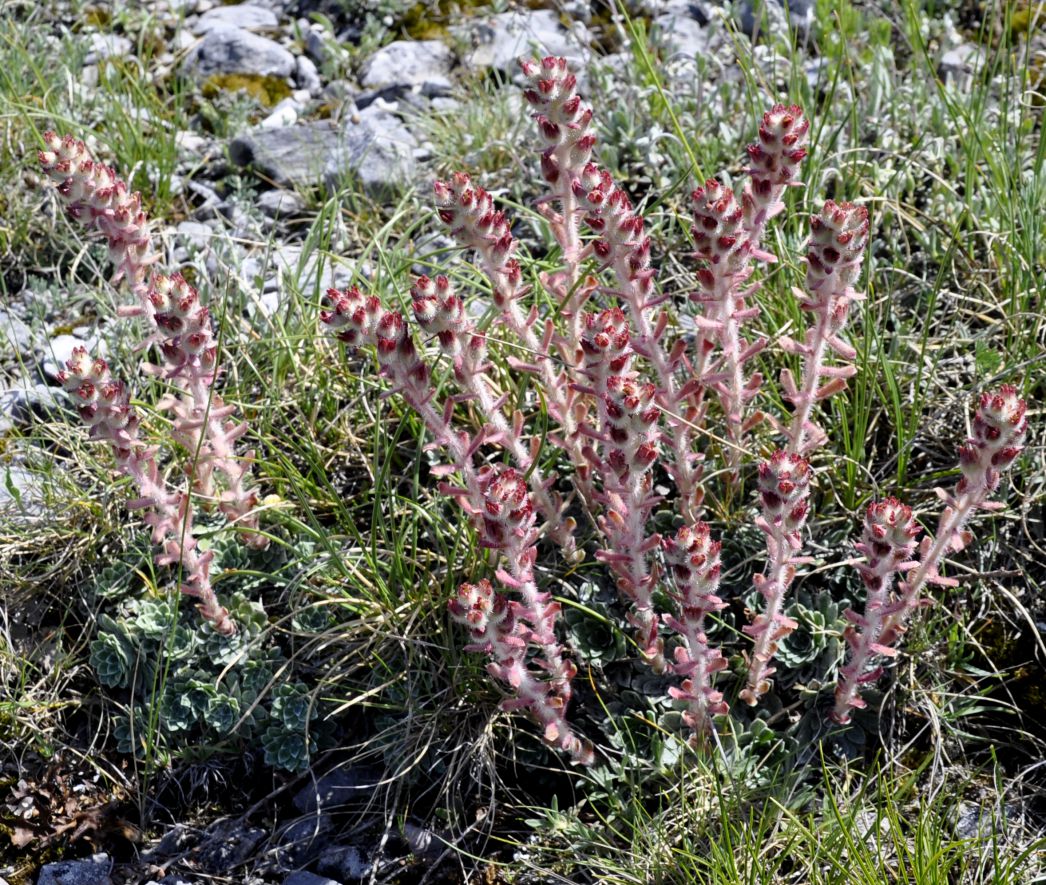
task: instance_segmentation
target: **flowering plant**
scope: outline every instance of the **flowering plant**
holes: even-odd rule
[[[725,610],[720,544],[702,519],[702,473],[709,454],[694,444],[718,410],[726,480],[737,489],[749,464],[747,436],[765,419],[784,444],[758,465],[759,528],[766,540],[767,566],[753,581],[765,605],[742,630],[752,641],[741,699],[756,706],[771,688],[775,653],[798,623],[786,614],[786,597],[800,567],[812,561],[803,552],[818,474],[809,457],[829,441],[816,413],[827,398],[842,393],[857,370],[845,330],[871,229],[866,207],[827,200],[811,220],[804,291],[797,290],[798,307],[813,320],[801,341],[782,335],[776,345],[802,362],[798,378],[787,368],[780,373],[781,395],[792,415],[770,416],[750,407],[762,388],[762,376],[745,367],[772,344],[768,337],[741,331],[759,316],[757,269],[776,258],[763,245],[768,222],[783,212],[785,188],[797,186],[810,123],[798,106],[775,105],[762,118],[740,196],[713,178],[691,193],[695,250],[695,341],[687,343],[658,283],[652,242],[630,197],[597,162],[593,112],[577,92],[577,80],[564,59],[521,60],[525,99],[532,106],[541,144],[538,166],[549,192],[538,204],[559,247],[560,267],[536,280],[560,307],[553,316],[525,304],[531,289],[509,219],[486,191],[460,172],[434,184],[435,213],[461,247],[475,255],[502,325],[526,357],[509,357],[510,368],[530,376],[536,394],[506,414],[507,397],[487,362],[490,340],[469,321],[465,301],[444,275],[419,277],[410,288],[415,321],[451,361],[461,395],[438,400],[427,345],[406,333],[404,319],[358,289],[328,292],[321,320],[349,345],[373,344],[383,372],[448,456],[438,475],[458,474],[462,485],[440,485],[470,514],[483,544],[499,551],[507,567],[494,571],[504,593],[485,580],[464,583],[450,603],[451,616],[471,631],[470,649],[490,655],[489,672],[514,693],[501,707],[528,710],[549,743],[569,751],[577,762],[592,761],[591,750],[564,718],[576,665],[568,662],[555,632],[559,605],[537,590],[533,567],[537,540],[547,534],[573,562],[583,555],[568,497],[600,531],[596,560],[605,563],[627,605],[637,651],[656,672],[683,678],[671,691],[699,747],[729,703],[713,682],[729,661],[708,638],[708,619]],[[919,563],[913,558],[916,529],[909,508],[892,498],[870,506],[857,568],[868,592],[864,617],[848,611],[851,658],[841,669],[833,719],[846,723],[848,709],[861,704],[858,688],[878,676],[865,665],[874,654],[889,654],[924,583],[945,581],[936,573],[944,551],[959,549],[962,525],[998,483],[998,470],[1017,457],[1025,408],[1011,387],[984,399],[973,439],[962,451],[964,478],[947,503],[936,541],[924,541]],[[556,428],[548,437],[570,465],[561,475],[543,473],[537,462],[539,442],[526,411],[543,402]],[[668,499],[683,526],[670,538],[651,531],[653,513]],[[461,430],[460,402],[475,402],[483,424],[478,431]],[[897,594],[891,594],[891,575],[910,572]],[[674,495],[655,480],[660,470],[673,481]]]

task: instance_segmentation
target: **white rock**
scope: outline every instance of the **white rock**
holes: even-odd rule
[[[435,85],[442,89],[450,88],[448,77],[453,59],[451,50],[440,40],[400,41],[391,43],[379,50],[365,62],[360,80],[362,86],[367,89],[408,89],[415,86],[425,87],[427,83]]]
[[[288,97],[279,102],[268,116],[262,120],[259,126],[266,129],[270,129],[294,125],[303,106],[292,98]]]
[[[133,47],[131,40],[121,35],[109,33],[96,33],[89,34],[88,41],[91,47],[85,58],[85,64],[94,64],[106,58],[126,56],[130,54]]]

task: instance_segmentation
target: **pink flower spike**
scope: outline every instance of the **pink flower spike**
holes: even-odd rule
[[[856,566],[866,589],[866,601],[863,615],[858,615],[850,608],[844,614],[850,622],[843,635],[850,650],[850,660],[841,669],[835,695],[835,706],[830,716],[836,723],[845,724],[850,721],[850,710],[865,705],[860,699],[860,686],[866,682],[867,665],[874,655],[897,653],[880,643],[883,624],[887,615],[894,574],[911,567],[920,528],[917,524],[910,508],[892,497],[870,505],[865,515],[863,535],[856,549],[865,556],[865,562]]]
[[[764,574],[755,576],[754,585],[766,601],[765,611],[756,616],[752,624],[744,627],[743,632],[755,638],[754,647],[749,656],[749,672],[746,686],[739,695],[752,707],[770,688],[770,676],[776,671],[770,664],[782,639],[795,629],[796,624],[782,615],[784,602],[799,563],[803,561],[797,555],[802,549],[802,530],[808,517],[811,468],[806,459],[792,453],[779,450],[759,466],[758,483],[762,517],[757,523],[765,535],[768,553],[768,565]]]

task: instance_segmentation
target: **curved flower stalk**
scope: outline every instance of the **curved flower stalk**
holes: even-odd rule
[[[528,445],[524,440],[524,415],[517,409],[510,424],[502,410],[508,394],[497,394],[487,373],[487,337],[479,333],[471,319],[467,317],[463,303],[446,276],[440,275],[433,280],[426,276],[419,276],[411,290],[413,314],[422,330],[437,337],[441,349],[453,362],[455,379],[468,397],[476,402],[483,417],[495,431],[487,436],[488,441],[497,441],[508,450],[518,468],[529,473],[531,490],[550,536],[562,548],[569,561],[578,557],[574,536],[575,520],[565,516],[565,505],[561,497],[549,489],[556,477],[545,478],[536,461],[542,441],[533,437]]]
[[[706,614],[721,611],[726,605],[718,595],[721,568],[720,559],[721,542],[711,540],[709,526],[703,522],[682,526],[675,536],[661,541],[665,557],[674,580],[675,590],[672,596],[677,606],[677,616],[663,615],[664,622],[683,637],[683,644],[676,647],[670,670],[676,675],[684,677],[681,688],[671,687],[668,692],[674,699],[686,702],[687,708],[683,716],[685,722],[694,732],[691,742],[698,746],[713,729],[712,717],[729,712],[722,693],[713,689],[712,682],[715,673],[728,667],[719,649],[709,647],[704,624]]]
[[[195,490],[202,498],[216,501],[220,510],[241,529],[240,540],[260,549],[268,546],[268,538],[257,531],[257,491],[251,487],[250,467],[255,452],[237,457],[233,443],[247,431],[247,424],[225,420],[235,413],[212,389],[217,373],[217,349],[207,308],[200,303],[197,292],[178,274],[167,276],[152,271],[159,258],[153,247],[139,193],[132,194],[111,168],[93,159],[82,141],[45,132],[46,149],[38,154],[40,163],[52,181],[70,216],[99,231],[107,241],[110,258],[116,268],[113,283],[125,280],[139,303],[119,309],[120,316],[144,316],[153,331],[142,346],[156,342],[165,359],[164,367],[146,367],[181,387],[180,397],[166,396],[158,406],[174,411],[174,436],[196,460],[186,468],[192,473]],[[225,489],[219,489],[213,480],[216,471],[225,477]]]
[[[740,330],[745,322],[758,316],[759,309],[746,303],[759,286],[743,288],[753,271],[752,259],[774,262],[777,258],[762,248],[762,238],[767,222],[785,208],[782,199],[785,187],[801,185],[797,178],[799,167],[807,152],[805,146],[809,123],[798,106],[776,105],[765,114],[759,129],[759,140],[747,147],[750,164],[740,206],[733,192],[712,178],[690,194],[696,256],[706,263],[697,273],[698,289],[691,297],[703,307],[696,321],[698,329],[694,375],[702,384],[716,389],[726,420],[727,448],[725,458],[732,477],[736,480],[743,453],[743,435],[763,417],[758,414],[745,418],[745,406],[756,394],[763,380],[758,372],[745,379],[744,364],[764,348],[765,341],[746,342]],[[719,358],[713,358],[718,342]]]
[[[527,360],[510,360],[514,368],[538,376],[547,400],[549,413],[561,429],[561,434],[553,440],[565,449],[575,465],[583,463],[582,444],[578,437],[575,396],[567,373],[557,368],[550,354],[556,333],[553,322],[547,319],[540,334],[537,330],[538,316],[536,308],[525,314],[519,301],[530,290],[523,284],[520,266],[514,257],[516,245],[504,213],[495,209],[492,197],[482,188],[474,185],[465,173],[456,173],[447,181],[436,181],[434,187],[438,216],[461,246],[475,250],[484,273],[491,282],[494,302],[500,310],[503,324],[511,330],[526,351]]]
[[[590,159],[597,139],[590,131],[593,112],[576,92],[576,78],[563,58],[547,57],[540,60],[519,59],[520,66],[528,85],[524,92],[524,99],[535,108],[535,118],[545,147],[541,155],[541,172],[551,189],[551,198],[559,203],[559,213],[546,211],[554,236],[562,246],[565,271],[547,280],[563,305],[563,312],[570,320],[570,342],[576,348],[580,340],[582,329],[581,311],[590,290],[578,285],[578,269],[582,256],[578,219],[579,207],[572,183]]]
[[[920,599],[920,594],[927,583],[954,588],[959,582],[939,575],[939,567],[947,553],[961,551],[972,541],[972,535],[963,528],[976,509],[991,511],[1002,509],[1005,505],[988,500],[999,487],[1001,475],[1021,453],[1027,428],[1027,404],[1013,385],[1003,385],[997,391],[982,393],[974,418],[971,437],[959,449],[961,476],[952,493],[937,488],[937,495],[946,503],[934,538],[926,537],[920,546],[920,562],[899,586],[899,598],[887,608],[879,641],[882,646],[891,646],[904,633],[907,616],[918,607],[933,604],[931,599]]]
[[[474,455],[487,438],[485,429],[474,436],[455,430],[451,423],[454,404],[450,399],[441,413],[431,404],[434,393],[428,367],[420,358],[401,314],[385,309],[377,297],[363,295],[356,286],[343,291],[328,289],[324,300],[328,308],[321,311],[320,318],[343,342],[353,347],[369,345],[375,347],[381,371],[391,380],[392,388],[386,395],[399,394],[420,417],[434,438],[433,445],[444,447],[452,463],[439,467],[438,474],[460,473],[465,483],[464,489],[444,489],[455,495],[467,512],[474,516],[482,512],[484,497],[480,472],[475,468]]]
[[[504,711],[526,710],[541,725],[544,741],[567,752],[581,765],[593,762],[592,746],[574,733],[566,718],[577,666],[565,658],[553,631],[561,606],[537,588],[533,567],[536,557],[535,515],[525,479],[516,469],[503,467],[486,474],[483,484],[484,506],[481,521],[483,545],[500,552],[504,565],[495,572],[500,583],[521,598],[517,602],[495,592],[489,581],[462,585],[448,606],[452,618],[470,628],[473,641],[466,650],[486,652],[492,658],[487,671],[514,691],[515,697],[501,702]],[[535,645],[539,651],[534,661],[528,661],[528,650]],[[543,678],[535,671],[535,667],[548,675]]]
[[[798,623],[783,614],[783,606],[789,587],[794,579],[796,566],[806,561],[796,555],[802,548],[802,530],[809,512],[809,485],[812,471],[806,458],[779,450],[759,466],[758,484],[762,514],[755,522],[766,537],[768,556],[767,571],[754,577],[754,585],[766,602],[765,610],[756,616],[752,624],[744,626],[742,631],[756,640],[750,656],[747,684],[739,696],[753,707],[770,688],[770,678],[776,671],[771,662],[782,639],[798,627]]]
[[[875,681],[882,674],[882,667],[868,670],[868,664],[874,655],[895,656],[898,651],[881,643],[884,621],[889,611],[893,576],[917,565],[912,559],[921,528],[917,524],[910,508],[893,497],[870,505],[866,512],[862,537],[856,548],[867,560],[856,567],[865,586],[867,595],[863,616],[848,608],[844,615],[850,623],[843,634],[850,649],[849,661],[841,668],[835,695],[835,706],[830,716],[838,724],[847,724],[850,720],[850,710],[867,706],[860,696],[860,686]]]
[[[748,181],[743,190],[744,230],[751,247],[752,256],[767,261],[775,260],[771,254],[761,252],[761,242],[766,223],[785,208],[782,199],[786,187],[802,185],[797,179],[800,164],[807,154],[806,146],[809,123],[800,106],[776,104],[764,115],[758,131],[758,141],[747,146],[750,164]]]
[[[760,417],[745,420],[745,407],[761,387],[762,377],[759,373],[744,378],[744,364],[764,348],[766,341],[746,342],[740,332],[742,323],[757,316],[760,308],[747,306],[746,300],[754,291],[753,287],[741,288],[752,272],[750,261],[752,245],[742,226],[744,213],[732,191],[711,179],[691,193],[691,209],[694,220],[692,231],[696,246],[695,256],[707,263],[697,273],[699,291],[690,296],[702,306],[702,312],[695,320],[698,330],[694,371],[703,386],[712,387],[718,394],[725,418],[727,446],[723,455],[732,478],[736,482],[743,453],[743,436]],[[719,355],[713,361],[717,342]]]
[[[651,470],[661,436],[658,426],[659,410],[655,401],[655,386],[617,375],[608,377],[600,411],[603,418],[601,456],[598,466],[603,475],[603,489],[598,498],[606,507],[598,522],[606,540],[605,548],[596,553],[596,558],[610,566],[619,590],[634,604],[629,619],[636,632],[636,641],[647,662],[657,673],[664,672],[663,642],[658,634],[659,620],[654,607],[653,595],[659,576],[657,567],[649,562],[649,555],[658,549],[660,536],[646,534],[646,526],[653,508],[660,499],[652,490]]]
[[[616,186],[611,175],[593,163],[588,163],[574,182],[574,189],[587,224],[600,237],[591,245],[595,255],[613,270],[617,284],[614,294],[627,306],[633,330],[631,349],[651,363],[657,383],[656,396],[658,405],[670,430],[666,438],[673,453],[673,460],[665,465],[678,490],[680,512],[688,519],[696,518],[703,500],[701,457],[692,450],[692,431],[696,410],[695,398],[701,386],[695,383],[680,384],[675,374],[684,365],[685,343],[680,339],[667,351],[664,342],[670,316],[663,311],[651,313],[663,299],[657,295],[654,284],[656,272],[650,261],[651,242],[644,229],[644,223],[625,192]]]
[[[807,258],[807,296],[797,291],[801,309],[814,314],[814,324],[801,344],[787,337],[781,338],[782,349],[803,357],[803,373],[801,385],[797,385],[790,371],[783,368],[780,378],[785,397],[795,408],[790,425],[783,431],[788,438],[787,450],[804,456],[825,443],[827,434],[811,417],[814,405],[847,388],[847,379],[858,371],[852,362],[856,355],[854,348],[839,336],[846,323],[850,305],[865,298],[852,287],[859,275],[868,238],[869,224],[867,209],[848,203],[837,204],[829,200],[811,221],[811,234]],[[825,365],[829,352],[834,352],[840,360],[836,366]]]
[[[58,376],[60,382],[77,403],[80,416],[90,429],[90,437],[109,443],[119,471],[130,478],[138,489],[139,497],[127,505],[132,509],[145,511],[144,522],[152,528],[152,542],[163,547],[155,561],[160,565],[180,565],[183,571],[182,593],[197,600],[197,609],[219,634],[230,635],[237,631],[225,608],[220,605],[210,582],[209,569],[213,554],[210,550],[200,555],[192,529],[192,508],[189,494],[168,492],[155,459],[156,448],[146,446],[138,437],[139,419],[130,403],[124,384],[112,378],[106,363],[100,359],[92,359],[83,347],[75,349],[64,370]]]

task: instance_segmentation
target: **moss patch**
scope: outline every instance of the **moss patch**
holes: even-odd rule
[[[283,79],[270,75],[246,74],[230,73],[232,74],[215,74],[208,78],[201,87],[204,97],[212,100],[221,95],[240,91],[245,92],[263,106],[268,109],[291,95],[291,89]]]

